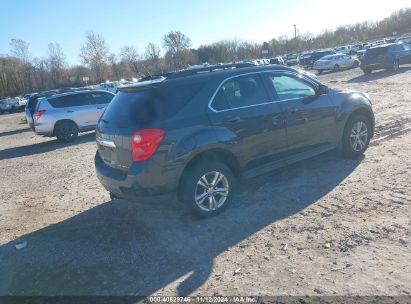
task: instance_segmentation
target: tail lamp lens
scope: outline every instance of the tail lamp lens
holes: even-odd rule
[[[150,158],[154,153],[163,139],[165,134],[164,130],[160,129],[143,129],[134,133],[132,137],[132,153],[133,161],[137,162],[140,161],[144,161]]]

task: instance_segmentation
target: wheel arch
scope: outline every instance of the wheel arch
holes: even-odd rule
[[[232,152],[228,150],[223,148],[215,147],[198,153],[187,162],[183,170],[179,180],[178,187],[178,192],[180,196],[182,191],[181,187],[185,178],[190,173],[191,169],[197,165],[201,162],[206,161],[216,161],[221,162],[230,168],[230,169],[236,177],[239,176],[240,170],[240,163],[238,159]]]
[[[70,119],[59,119],[61,120],[57,120],[54,124],[53,129],[53,136],[55,136],[55,132],[56,128],[58,125],[59,124],[63,123],[64,122],[69,122],[74,124],[78,130],[79,132],[80,130],[80,129],[76,122],[74,120]]]
[[[369,118],[371,125],[371,138],[373,137],[375,128],[375,124],[374,115],[371,109],[364,107],[360,107],[350,112],[352,113],[349,113],[344,123],[341,134],[340,134],[342,139],[342,137],[345,129],[347,125],[347,124],[351,118],[357,115],[363,115]]]

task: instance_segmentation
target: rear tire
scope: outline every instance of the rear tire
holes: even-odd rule
[[[323,72],[323,70],[317,70],[318,74],[322,74]]]
[[[335,65],[334,66],[333,71],[336,72],[338,72],[340,69],[339,65],[337,64]]]
[[[181,198],[184,203],[191,208],[191,210],[200,216],[205,217],[215,216],[224,210],[229,204],[231,200],[235,186],[235,178],[231,170],[223,163],[215,161],[210,161],[206,162],[201,162],[188,169],[183,178],[180,186]]]
[[[365,75],[367,75],[371,73],[373,71],[369,69],[364,69],[362,70]]]
[[[363,154],[368,147],[371,137],[371,125],[370,120],[367,116],[359,114],[354,114],[347,122],[345,126],[343,135],[342,140],[342,148],[343,156],[350,158],[358,157]]]
[[[353,66],[351,67],[356,68],[359,66],[359,62],[358,61],[354,61]]]
[[[78,129],[74,122],[70,121],[61,121],[56,124],[55,128],[54,133],[58,140],[65,143],[70,142],[76,139],[78,135]]]

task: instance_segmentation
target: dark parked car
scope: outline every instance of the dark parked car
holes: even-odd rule
[[[361,60],[361,68],[365,74],[369,74],[372,70],[381,69],[389,69],[394,71],[398,71],[400,64],[407,64],[411,63],[411,46],[407,44],[401,43],[393,43],[381,45],[367,49]]]
[[[237,179],[248,179],[333,149],[339,149],[345,156],[352,157],[360,155],[366,150],[374,132],[374,116],[368,94],[331,89],[305,74],[284,66],[268,66],[236,68],[230,64],[227,69],[220,66],[219,70],[207,69],[179,72],[158,79],[120,88],[98,123],[96,132],[97,150],[95,164],[98,178],[113,198],[125,198],[131,200],[160,197],[164,198],[176,193],[183,202],[202,215],[214,215],[226,207],[232,197]]]
[[[280,56],[276,56],[278,57],[271,58],[269,61],[270,64],[285,65],[284,59]]]
[[[318,51],[301,54],[299,58],[299,65],[304,68],[307,69],[311,69],[316,61],[325,56],[329,55],[336,54],[336,52],[330,50],[327,50],[323,51]]]

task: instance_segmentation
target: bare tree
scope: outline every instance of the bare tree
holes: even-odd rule
[[[134,75],[138,75],[139,73],[139,68],[138,64],[140,56],[139,55],[136,48],[132,45],[128,45],[121,48],[120,55],[123,61],[125,61],[130,67],[130,69]]]
[[[89,66],[96,76],[96,80],[100,82],[104,80],[106,70],[107,66],[109,53],[109,49],[103,36],[97,33],[91,32],[86,32],[86,42],[82,45],[79,56],[82,60],[83,64]]]
[[[31,76],[30,58],[29,49],[29,44],[23,40],[17,39],[11,39],[10,44],[11,52],[12,56],[13,56],[19,60],[19,73],[18,75],[23,86],[23,90],[33,90],[33,84]]]
[[[66,58],[61,47],[58,43],[49,43],[48,48],[49,57],[48,58],[48,65],[51,75],[51,79],[53,83],[54,87],[58,87],[62,85],[63,79],[63,74],[67,64],[66,63]]]
[[[160,57],[161,50],[160,49],[156,44],[150,42],[146,47],[145,50],[145,59],[148,60],[158,60]]]
[[[111,69],[111,73],[117,80],[121,78],[118,62],[117,57],[114,53],[111,53],[108,58],[108,60],[110,64]]]
[[[180,69],[185,67],[188,63],[192,57],[190,49],[191,45],[191,41],[189,37],[182,33],[178,31],[171,31],[163,37],[163,45],[166,50],[166,59],[169,63],[172,68]]]
[[[30,60],[29,49],[29,43],[19,39],[11,39],[10,43],[11,53],[14,57],[18,58],[23,64],[28,64]]]

